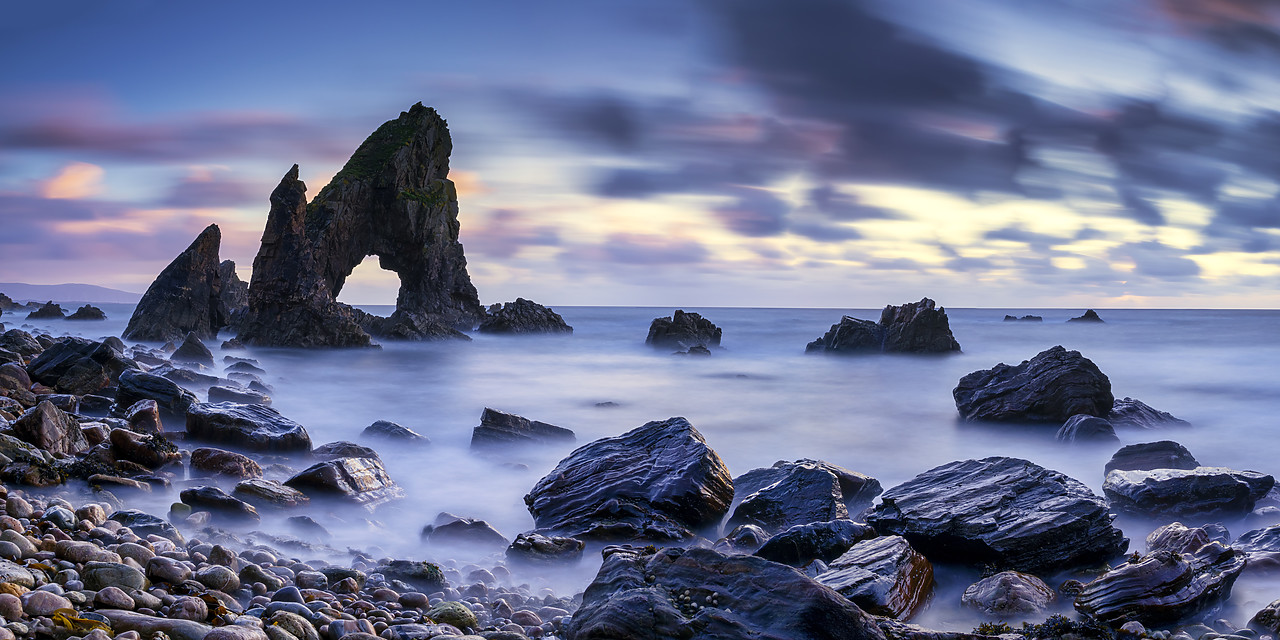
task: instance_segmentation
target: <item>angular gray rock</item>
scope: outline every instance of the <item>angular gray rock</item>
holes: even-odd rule
[[[1105,419],[1087,415],[1075,415],[1068,419],[1058,431],[1055,437],[1057,441],[1074,444],[1118,443],[1119,439],[1110,422]]]
[[[1169,413],[1157,410],[1139,400],[1126,397],[1114,401],[1111,411],[1106,416],[1113,426],[1121,428],[1157,429],[1171,427],[1189,427],[1190,423],[1175,417]]]
[[[1194,469],[1157,469],[1145,471],[1128,471],[1114,470],[1106,473],[1103,489],[1113,508],[1119,511],[1153,517],[1181,517],[1197,515],[1243,515],[1252,511],[1258,499],[1265,495],[1276,484],[1273,476],[1251,471],[1240,471],[1219,467],[1198,467]]]
[[[796,567],[807,566],[815,560],[829,562],[837,558],[859,541],[876,537],[876,531],[869,526],[844,519],[793,526],[770,537],[767,532],[754,525],[743,525],[736,528],[729,534],[729,548],[734,549],[755,544],[754,555],[776,562]]]
[[[237,275],[235,261],[223,260],[219,265],[218,271],[222,284],[221,300],[228,310],[229,320],[233,323],[236,318],[243,315],[247,310],[249,284],[241,280]]]
[[[211,367],[215,364],[212,353],[195,332],[190,332],[185,337],[181,345],[171,354],[170,359],[175,362],[191,362]]]
[[[178,341],[191,332],[204,339],[216,339],[218,331],[228,324],[228,311],[222,299],[222,283],[219,271],[220,228],[215,224],[211,224],[157,276],[139,301],[122,336],[126,340],[155,342]]]
[[[362,437],[386,440],[404,444],[430,444],[430,439],[396,423],[382,420],[378,420],[364,429],[361,434]]]
[[[948,319],[944,308],[938,308],[933,300],[924,297],[918,302],[885,307],[878,323],[845,316],[824,335],[806,346],[806,353],[943,353],[961,350],[950,329]]]
[[[715,638],[768,638],[772,640],[884,640],[885,636],[872,617],[835,591],[808,578],[793,569],[752,556],[727,556],[705,549],[607,547],[599,573],[583,595],[583,604],[563,628],[564,640],[666,640],[672,638],[707,640]]]
[[[1086,584],[1073,604],[1081,613],[1109,623],[1136,620],[1148,626],[1165,626],[1197,614],[1212,605],[1229,597],[1232,586],[1245,567],[1245,558],[1242,554],[1216,541],[1203,546],[1193,554],[1177,554],[1167,551],[1157,551],[1142,557],[1136,562],[1125,563]]]
[[[26,366],[32,380],[54,388],[60,392],[78,395],[91,394],[110,387],[122,373],[138,368],[136,364],[123,356],[124,344],[117,338],[108,338],[101,342],[96,342],[82,338],[72,337],[59,340],[45,349]]]
[[[549,308],[526,299],[518,298],[513,302],[491,305],[477,330],[481,333],[502,334],[541,334],[572,333],[573,329],[565,322],[561,316]]]
[[[651,323],[645,344],[657,349],[687,350],[692,347],[697,346],[708,348],[720,346],[722,335],[721,329],[697,313],[676,310],[671,317],[656,318]]]
[[[194,403],[187,412],[187,438],[194,440],[228,444],[256,451],[293,452],[309,452],[312,448],[311,438],[303,426],[285,417],[275,410],[261,405],[245,405],[223,402],[223,403]]]
[[[89,445],[76,420],[52,404],[49,400],[45,400],[28,410],[11,425],[14,435],[20,439],[54,455],[59,457],[83,453],[89,449]]]
[[[976,371],[962,377],[952,394],[961,417],[966,421],[1064,422],[1076,414],[1104,417],[1111,411],[1114,400],[1109,379],[1093,363],[1078,352],[1055,346],[1016,366],[1010,366],[1002,363],[991,369]]]
[[[737,506],[726,526],[733,527],[743,524],[754,524],[771,533],[794,526],[849,518],[849,512],[844,502],[838,477],[822,468],[795,466],[785,472],[784,476],[773,483],[746,496]]]
[[[138,402],[144,400],[154,400],[162,416],[174,420],[184,420],[189,409],[198,401],[195,395],[168,379],[151,373],[129,370],[119,375],[119,386],[116,393],[115,411],[122,416]]]
[[[86,304],[77,309],[73,314],[67,316],[66,320],[87,321],[97,321],[106,320],[107,317],[103,310],[92,305]]]
[[[25,319],[61,319],[65,317],[65,312],[59,305],[49,301],[27,315]]]
[[[714,525],[725,515],[733,497],[733,481],[721,459],[706,443],[701,434],[683,417],[645,424],[622,435],[594,441],[574,451],[523,497],[539,531],[595,540],[640,540],[669,541],[689,539],[695,529]]]
[[[399,339],[430,339],[462,336],[454,327],[472,328],[486,316],[467,272],[459,233],[457,192],[447,177],[452,144],[445,121],[433,110],[418,104],[381,126],[356,151],[335,178],[307,205],[305,188],[294,166],[271,195],[271,208],[250,283],[248,309],[238,337],[244,344],[267,346],[368,346],[371,332]],[[387,319],[374,318],[335,301],[349,273],[369,255],[378,255],[380,266],[399,275],[401,284],[394,313]]]
[[[883,491],[880,483],[873,477],[821,460],[814,460],[805,458],[793,461],[777,461],[771,467],[753,469],[734,479],[734,487],[738,496],[745,497],[783,479],[798,469],[819,469],[827,472],[836,477],[845,504],[854,508],[868,505]]]
[[[994,457],[952,462],[924,472],[913,479],[886,492],[867,522],[882,534],[901,535],[910,541],[913,547],[935,562],[950,562],[1030,572],[1055,571],[1100,563],[1123,553],[1129,543],[1120,530],[1112,526],[1107,503],[1075,479],[1019,458]]]
[[[473,429],[471,444],[471,450],[483,450],[518,445],[544,445],[575,442],[576,437],[573,431],[543,422],[531,420],[517,415],[486,408],[482,411],[481,424]]]
[[[1193,469],[1201,466],[1188,449],[1174,441],[1159,441],[1158,442],[1134,444],[1124,446],[1115,453],[1104,468],[1104,473],[1116,470]]]
[[[558,565],[575,563],[582,558],[585,542],[574,538],[563,536],[545,536],[534,532],[518,534],[506,551],[506,557],[509,562],[520,563],[528,565]]]
[[[1000,618],[1021,617],[1042,614],[1056,598],[1054,590],[1037,577],[1032,575],[1013,571],[1006,571],[984,578],[966,588],[961,599],[962,604],[976,609],[987,615]]]
[[[928,601],[934,587],[934,571],[931,563],[912,548],[906,539],[899,536],[882,536],[859,542],[830,563],[830,570],[819,574],[814,580],[834,589],[871,614],[906,620]]]
[[[362,505],[370,508],[387,501],[404,497],[404,490],[393,481],[379,459],[348,457],[317,463],[285,481],[284,485],[299,490],[312,499],[334,498]]]

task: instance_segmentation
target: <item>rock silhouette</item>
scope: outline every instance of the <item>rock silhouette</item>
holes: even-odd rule
[[[885,307],[878,323],[845,316],[824,335],[806,346],[806,353],[940,353],[960,351],[960,346],[951,332],[945,309],[936,307],[936,302],[924,297],[918,302]]]
[[[219,226],[211,224],[201,232],[188,248],[178,255],[157,277],[148,288],[136,307],[122,336],[125,340],[162,342],[182,340],[189,332],[203,339],[215,339],[219,330],[228,324],[228,311],[222,297],[222,280],[220,275],[218,258],[221,236]]]

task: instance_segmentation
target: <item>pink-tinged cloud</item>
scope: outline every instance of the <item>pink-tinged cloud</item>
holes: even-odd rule
[[[464,225],[461,232],[461,239],[468,251],[493,258],[506,259],[514,257],[523,248],[529,246],[560,246],[561,240],[558,232],[553,226],[536,224],[527,213],[506,209],[501,209],[493,212],[484,225]]]
[[[647,234],[616,233],[609,236],[599,247],[599,256],[610,262],[631,265],[663,265],[694,264],[706,261],[710,256],[710,252],[700,243],[694,240]]]
[[[40,185],[41,195],[46,198],[55,199],[83,199],[92,197],[101,193],[104,170],[96,165],[80,162],[72,162],[61,169],[58,174],[45,181]]]

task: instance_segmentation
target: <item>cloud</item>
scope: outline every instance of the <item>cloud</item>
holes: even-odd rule
[[[1196,278],[1202,272],[1199,266],[1194,260],[1184,257],[1183,252],[1153,240],[1149,241],[1123,244],[1113,249],[1110,253],[1112,259],[1127,259],[1133,262],[1135,273],[1165,280],[1186,280]]]
[[[710,256],[710,252],[698,241],[644,234],[617,233],[610,235],[601,246],[603,255],[612,262],[631,265],[665,265],[696,264],[706,261]]]
[[[818,242],[833,242],[837,243],[864,238],[863,234],[854,228],[840,225],[817,223],[794,222],[789,225],[787,230],[793,234],[805,237]]]
[[[876,219],[900,219],[902,216],[896,212],[864,204],[855,196],[838,190],[829,183],[812,188],[807,194],[809,206],[818,213],[833,220],[842,221],[856,221]]]
[[[167,195],[159,201],[160,206],[176,208],[231,208],[258,204],[264,209],[269,208],[270,187],[264,184],[236,179],[228,179],[206,170],[198,170],[175,184]]]
[[[102,190],[102,179],[105,171],[97,165],[80,162],[73,162],[66,165],[54,176],[45,181],[40,187],[42,197],[53,199],[84,199],[100,194]]]
[[[1047,250],[1053,246],[1065,244],[1072,242],[1072,238],[1034,232],[1015,226],[1011,226],[986,231],[983,237],[988,240],[1000,240],[1024,243],[1036,249]]]
[[[510,209],[501,209],[491,212],[484,225],[469,224],[462,228],[461,239],[467,248],[479,254],[498,259],[506,259],[514,257],[524,248],[530,246],[559,246],[561,242],[560,234],[554,226],[547,224],[536,224],[527,213]]]
[[[787,216],[791,209],[790,205],[773,194],[764,190],[743,188],[738,190],[738,195],[733,203],[715,209],[712,214],[730,230],[741,235],[751,237],[765,237],[779,235],[787,229]]]

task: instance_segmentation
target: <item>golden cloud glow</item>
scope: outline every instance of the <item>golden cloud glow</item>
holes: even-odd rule
[[[97,165],[80,162],[73,162],[63,167],[58,174],[44,182],[41,186],[41,195],[46,198],[53,199],[82,199],[92,197],[101,193],[104,170]]]

